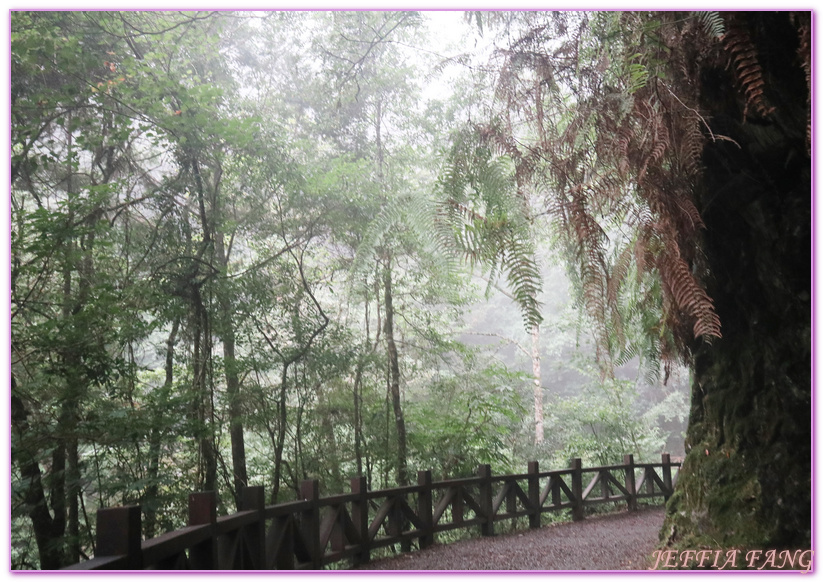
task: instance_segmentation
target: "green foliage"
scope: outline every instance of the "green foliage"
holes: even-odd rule
[[[649,78],[649,72],[645,65],[641,62],[642,58],[642,54],[638,53],[625,62],[627,81],[627,92],[631,95],[646,86]]]
[[[408,417],[412,454],[420,468],[432,468],[441,479],[473,475],[479,464],[491,464],[496,471],[505,472],[515,470],[511,443],[526,410],[515,387],[525,381],[522,375],[514,374],[503,368],[491,366],[474,370],[470,368],[458,374],[441,376],[428,383],[428,390],[409,406]],[[477,356],[466,354],[470,361]]]
[[[428,265],[436,277],[447,277],[458,269],[454,241],[448,228],[440,219],[436,205],[430,198],[418,194],[402,194],[389,200],[381,209],[379,213],[368,225],[358,245],[357,250],[351,269],[353,276],[362,275],[379,257],[379,253],[385,252],[400,235],[402,244],[419,246],[419,253],[426,258]]]
[[[479,132],[472,129],[464,129],[456,134],[438,182],[442,218],[453,230],[459,249],[472,265],[479,264],[489,272],[489,286],[493,284],[501,271],[505,274],[507,283],[522,310],[525,326],[529,328],[539,324],[542,318],[537,297],[541,287],[541,277],[534,258],[535,252],[529,211],[524,200],[516,196],[516,182],[510,161],[503,157],[495,157]]]
[[[725,33],[725,24],[722,17],[718,12],[708,11],[697,11],[692,13],[697,19],[700,24],[704,29],[707,35],[711,37],[718,38],[722,37]]]
[[[612,378],[601,378],[596,368],[589,364],[581,370],[591,379],[573,396],[563,398],[552,407],[549,438],[551,445],[556,452],[553,461],[562,465],[572,458],[581,458],[585,464],[606,465],[621,462],[626,451],[631,451],[638,461],[655,461],[665,449],[669,435],[660,426],[661,421],[684,421],[688,413],[688,405],[683,391],[673,390],[661,397],[655,393],[659,388],[644,386],[637,381]]]

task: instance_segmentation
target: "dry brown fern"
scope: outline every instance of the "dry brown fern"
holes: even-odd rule
[[[685,173],[693,175],[699,173],[702,166],[701,161],[703,150],[705,146],[706,139],[700,128],[700,122],[696,117],[685,122],[679,145],[679,152],[678,159],[682,169]]]
[[[713,302],[702,287],[697,283],[688,265],[679,255],[676,248],[671,248],[671,244],[668,251],[662,255],[659,265],[663,278],[664,284],[669,287],[671,294],[679,308],[694,318],[694,335],[708,338],[715,337],[722,338],[720,321],[713,307]]]
[[[629,169],[629,162],[627,158],[629,149],[629,144],[632,137],[632,129],[630,123],[630,118],[627,118],[617,132],[617,147],[616,152],[618,159],[618,168],[621,174],[625,176]]]
[[[808,12],[800,12],[792,14],[791,21],[798,27],[798,35],[799,45],[797,51],[798,56],[805,74],[805,78],[808,91],[807,104],[806,145],[807,155],[811,156],[811,140],[812,136],[811,119],[811,14]]]
[[[744,119],[751,108],[762,118],[768,117],[774,112],[775,108],[769,104],[764,93],[765,85],[762,69],[759,63],[756,49],[743,25],[736,19],[730,17],[727,21],[728,29],[721,41],[732,57],[735,76],[745,95]]]
[[[575,260],[580,297],[594,327],[598,355],[608,362],[613,348],[625,340],[621,313],[627,313],[621,294],[629,272],[637,272],[637,286],[645,272],[658,271],[662,281],[662,311],[655,336],[660,338],[660,354],[673,355],[677,348],[685,358],[694,337],[720,337],[720,321],[701,282],[690,268],[696,254],[703,222],[694,199],[693,185],[699,180],[706,122],[699,112],[697,86],[687,80],[693,78],[703,51],[710,51],[703,27],[668,13],[642,15],[633,13],[620,16],[641,22],[652,17],[657,26],[628,26],[621,29],[655,36],[651,43],[638,36],[621,38],[620,50],[590,44],[586,53],[585,25],[562,46],[553,45],[550,26],[531,29],[507,51],[502,52],[497,97],[506,110],[499,113],[502,121],[487,134],[497,151],[513,159],[518,187],[538,188],[547,195],[541,212],[552,216]],[[744,43],[739,38],[730,45],[753,112],[763,98]],[[609,241],[603,227],[611,229],[635,228],[633,239]],[[601,80],[609,75],[623,85],[611,88]],[[638,60],[635,44],[644,43],[646,53]],[[570,88],[574,101],[556,89],[560,86]],[[669,72],[664,79],[653,73],[664,68]],[[719,51],[719,44],[714,44],[712,59]]]
[[[656,127],[656,132],[650,156],[650,161],[654,163],[659,162],[663,157],[666,150],[670,145],[669,132],[665,124],[666,123],[658,123]]]

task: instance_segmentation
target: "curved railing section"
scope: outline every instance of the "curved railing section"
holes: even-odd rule
[[[585,469],[578,458],[566,469],[541,472],[537,462],[530,462],[526,474],[493,475],[489,465],[481,465],[474,477],[432,482],[431,471],[419,471],[417,485],[369,491],[364,477],[351,479],[351,493],[320,498],[318,480],[302,481],[300,501],[265,506],[263,487],[247,487],[242,494],[241,512],[217,517],[215,492],[205,492],[190,494],[188,526],[141,542],[141,510],[139,505],[98,510],[96,554],[92,559],[70,566],[68,570],[221,570],[321,569],[330,564],[349,559],[354,566],[368,562],[372,550],[396,544],[408,552],[415,540],[421,549],[433,544],[437,533],[476,526],[483,536],[492,536],[499,522],[527,516],[530,528],[539,528],[542,513],[570,509],[574,520],[584,520],[584,508],[595,504],[625,502],[629,511],[637,510],[637,500],[670,498],[680,465],[664,453],[660,463],[635,463],[632,455],[625,455],[623,464]]]

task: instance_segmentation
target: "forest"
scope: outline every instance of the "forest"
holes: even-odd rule
[[[58,569],[94,555],[96,509],[140,504],[145,539],[184,525],[188,493],[216,490],[221,514],[234,512],[246,486],[264,485],[270,504],[296,499],[303,479],[319,479],[324,494],[343,492],[352,477],[364,476],[370,490],[408,484],[422,468],[441,479],[467,476],[486,463],[497,473],[521,472],[528,461],[563,469],[572,457],[604,466],[632,453],[639,462],[668,452],[685,460],[660,538],[669,547],[808,548],[811,534],[811,13],[375,11],[11,11],[10,16],[10,275],[11,569]]]

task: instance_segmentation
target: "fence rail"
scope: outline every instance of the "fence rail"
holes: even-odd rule
[[[529,462],[527,474],[493,475],[489,465],[480,465],[475,477],[432,482],[431,471],[419,471],[417,485],[368,491],[365,476],[351,479],[351,493],[320,498],[318,480],[302,481],[299,501],[265,506],[263,486],[245,488],[238,513],[217,517],[215,492],[190,494],[188,526],[141,542],[141,511],[139,505],[98,510],[96,557],[66,568],[70,570],[228,570],[317,569],[349,558],[354,565],[369,562],[371,550],[397,544],[407,552],[415,539],[420,549],[433,545],[436,533],[477,526],[482,536],[493,536],[497,522],[528,516],[529,528],[539,528],[541,514],[570,508],[574,520],[584,520],[584,507],[607,502],[626,502],[629,511],[637,510],[637,499],[670,498],[680,465],[664,453],[660,463],[635,463],[632,455],[625,455],[623,465],[583,468],[580,459],[573,459],[568,469],[541,472],[537,462]]]

